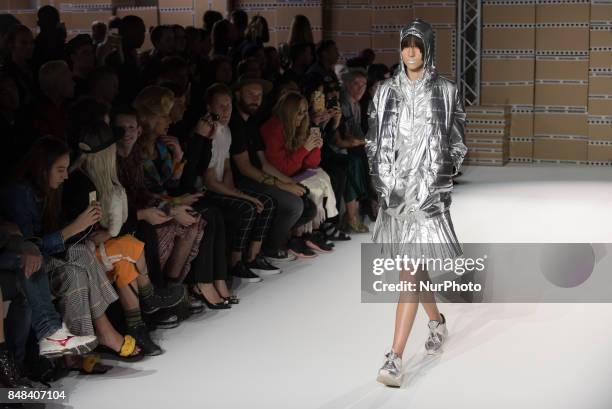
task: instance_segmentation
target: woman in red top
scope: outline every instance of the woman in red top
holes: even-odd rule
[[[312,229],[316,230],[325,219],[337,215],[336,201],[329,177],[319,166],[321,159],[321,148],[323,141],[319,128],[315,127],[311,128],[308,113],[308,103],[302,95],[291,92],[280,99],[275,109],[275,114],[261,127],[261,133],[265,146],[265,156],[270,163],[280,171],[306,186],[309,191],[308,197],[317,205],[317,215],[313,221],[304,226],[308,234],[302,238],[309,248],[319,251],[328,251],[332,248],[316,234],[312,234]]]

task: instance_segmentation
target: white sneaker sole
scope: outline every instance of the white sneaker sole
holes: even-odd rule
[[[297,258],[295,255],[291,254],[290,253],[289,257],[282,259],[278,259],[269,257],[265,257],[268,262],[274,265],[277,264],[288,263],[296,260]]]
[[[259,275],[267,276],[279,274],[283,271],[281,269],[275,270],[263,270],[252,268],[250,269],[255,273]]]
[[[384,370],[380,370],[376,381],[390,387],[400,387],[402,382],[403,376],[401,376],[398,378],[391,375],[388,371]]]
[[[65,349],[49,351],[45,353],[41,352],[40,351],[40,355],[49,358],[55,358],[64,356],[77,355],[83,355],[88,353],[92,351],[98,344],[98,339],[93,340],[93,341],[70,348],[65,348]]]

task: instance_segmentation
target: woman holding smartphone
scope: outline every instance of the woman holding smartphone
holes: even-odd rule
[[[266,147],[265,152],[266,159],[277,169],[303,185],[308,189],[308,198],[313,202],[317,209],[317,213],[311,224],[307,223],[303,230],[306,234],[301,235],[302,231],[297,231],[296,236],[289,243],[290,251],[299,257],[305,257],[312,256],[312,250],[323,252],[329,252],[334,247],[324,239],[323,235],[315,232],[326,219],[334,217],[338,214],[335,197],[329,176],[319,165],[321,160],[321,148],[324,144],[319,127],[310,127],[308,102],[301,94],[291,92],[279,100],[274,110],[276,114],[262,126],[261,133]],[[321,92],[322,101],[324,105],[324,97]]]

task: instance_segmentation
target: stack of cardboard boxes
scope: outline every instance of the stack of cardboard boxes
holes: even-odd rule
[[[589,72],[588,109],[588,135],[587,158],[588,163],[592,165],[612,165],[612,1],[592,0],[590,18],[590,49]]]
[[[483,23],[482,34],[481,87],[481,104],[508,107],[511,112],[508,159],[512,162],[531,162],[533,155],[533,120],[535,61],[535,0],[484,0],[482,10]]]
[[[335,40],[341,52],[343,61],[355,56],[363,49],[371,48],[376,52],[377,62],[385,64],[390,67],[400,62],[399,49],[400,44],[399,33],[402,27],[417,17],[423,18],[433,26],[436,43],[435,55],[436,65],[440,74],[451,79],[455,79],[455,40],[456,18],[456,1],[448,0],[433,2],[405,0],[333,0],[326,3],[324,12],[325,30],[325,37]]]
[[[589,0],[537,0],[536,11],[536,62],[535,85],[534,142],[534,162],[586,164],[587,154],[587,107],[589,54],[589,25],[590,5]]]
[[[464,164],[469,165],[479,165],[502,166],[508,162],[509,152],[510,112],[510,107],[490,106],[473,106],[471,107],[466,107],[465,143],[468,148],[468,152],[464,160]]]

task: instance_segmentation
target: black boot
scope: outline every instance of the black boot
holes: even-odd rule
[[[0,381],[4,386],[6,388],[31,388],[34,386],[26,379],[21,377],[18,370],[16,366],[13,358],[9,351],[5,350],[0,352]]]

